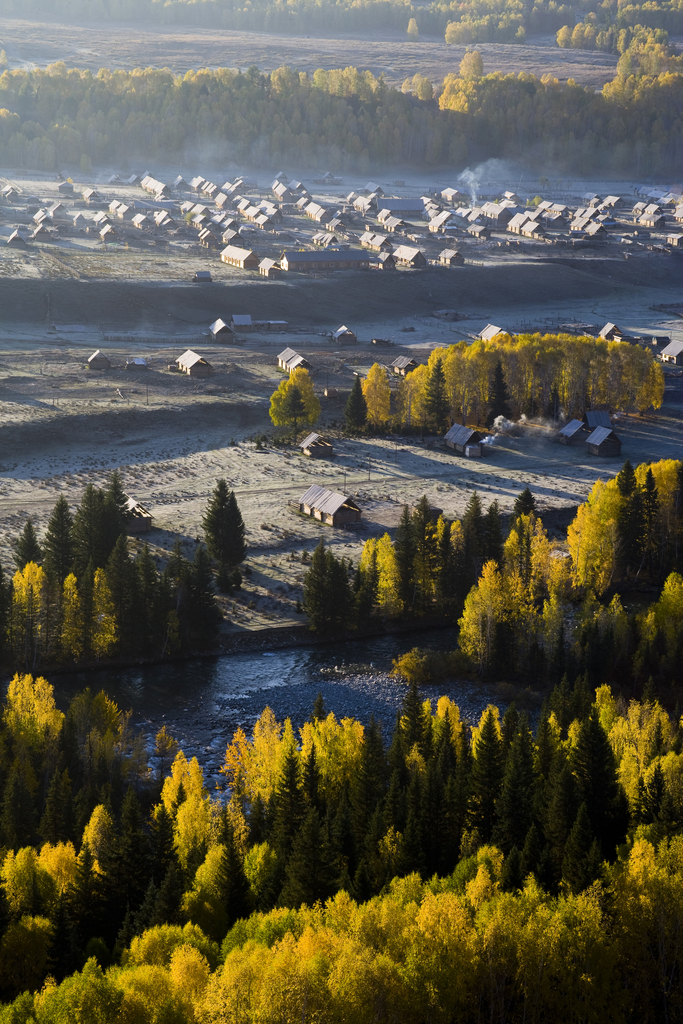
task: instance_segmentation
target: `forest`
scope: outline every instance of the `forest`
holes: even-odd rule
[[[55,504],[41,543],[30,516],[15,544],[15,574],[8,580],[0,564],[0,662],[33,671],[39,664],[58,665],[91,664],[103,658],[159,660],[212,649],[223,616],[216,601],[216,589],[229,594],[243,582],[239,566],[246,556],[245,527],[233,492],[222,479],[216,484],[203,519],[205,543],[196,543],[192,562],[186,558],[179,538],[162,567],[145,542],[132,558],[127,533],[128,519],[126,497],[116,470],[103,490],[89,484],[73,516],[63,495]]]
[[[47,680],[20,673],[10,682],[0,723],[0,830],[3,844],[0,890],[0,1020],[4,1024],[255,1022],[338,1022],[342,1024],[509,1021],[644,1022],[676,1021],[683,1014],[680,934],[683,923],[683,727],[648,691],[638,701],[566,676],[549,693],[533,727],[524,713],[488,705],[476,725],[467,725],[448,695],[432,706],[411,683],[393,727],[328,714],[319,694],[311,716],[297,732],[265,708],[248,737],[240,728],[226,745],[223,792],[209,792],[198,760],[188,760],[164,726],[150,756],[141,737],[130,734],[127,717],[104,693],[81,692],[62,713]]]
[[[0,142],[8,165],[53,171],[78,165],[85,175],[96,165],[122,166],[141,159],[192,166],[207,152],[212,164],[238,160],[262,167],[289,160],[304,168],[327,164],[335,170],[363,171],[386,165],[462,168],[470,158],[501,157],[536,159],[576,173],[608,169],[644,175],[678,172],[683,164],[683,75],[665,47],[653,42],[623,52],[621,72],[600,93],[572,81],[563,84],[547,76],[457,73],[447,75],[435,99],[427,89],[423,98],[387,86],[383,79],[351,67],[309,74],[282,67],[267,75],[252,67],[244,74],[226,69],[192,71],[177,77],[167,70],[78,71],[59,62],[43,70],[5,70],[0,76]]]
[[[158,25],[193,25],[295,34],[378,31],[407,33],[416,39],[420,34],[446,36],[447,42],[524,42],[527,35],[556,32],[566,25],[590,23],[600,32],[609,32],[639,25],[679,34],[683,31],[683,9],[680,0],[643,0],[637,3],[618,3],[614,0],[583,0],[575,5],[555,0],[451,0],[438,0],[414,5],[406,0],[251,0],[135,0],[0,0],[0,13],[6,17],[34,17],[48,20],[143,21]]]

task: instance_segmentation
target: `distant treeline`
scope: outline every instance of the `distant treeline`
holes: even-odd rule
[[[357,171],[388,164],[458,168],[475,156],[532,157],[577,172],[609,168],[641,174],[677,171],[683,164],[683,74],[664,71],[654,78],[638,72],[619,76],[599,94],[589,87],[528,75],[447,76],[438,103],[388,88],[382,78],[351,68],[308,75],[283,67],[268,75],[251,68],[245,75],[225,69],[190,72],[180,78],[165,70],[98,72],[69,70],[60,62],[43,71],[11,70],[0,75],[0,141],[6,165],[52,170],[78,163],[85,174],[96,164],[118,165],[141,159],[190,164],[210,158],[214,165],[234,159],[262,167],[293,160],[301,168],[321,165]]]
[[[412,20],[411,34],[446,35],[447,41],[457,43],[486,42],[523,42],[527,34],[549,33],[585,21],[595,26],[597,33],[640,25],[662,29],[677,34],[683,32],[683,9],[679,0],[647,0],[634,4],[583,0],[579,6],[551,0],[528,0],[523,4],[513,0],[434,0],[429,4],[413,6],[408,0],[251,0],[140,0],[26,0],[0,0],[0,14],[6,17],[39,17],[49,19],[113,21],[147,21],[154,24],[208,26],[233,29],[291,33],[369,31],[406,32]]]

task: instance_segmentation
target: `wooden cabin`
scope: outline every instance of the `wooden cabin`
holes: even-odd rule
[[[318,433],[312,432],[298,445],[305,455],[314,458],[332,458],[334,455],[333,445]]]
[[[328,525],[338,527],[360,522],[361,518],[361,511],[352,499],[341,494],[314,484],[299,498],[299,511]]]
[[[334,341],[341,345],[353,345],[357,344],[357,338],[356,334],[343,324],[333,334],[333,341]]]
[[[193,377],[207,377],[211,375],[212,371],[212,366],[208,361],[193,351],[189,349],[175,360],[179,370]]]
[[[562,444],[569,445],[573,444],[584,439],[584,424],[582,420],[573,419],[563,427],[559,432],[558,439]]]
[[[592,431],[599,427],[604,427],[611,429],[612,424],[609,414],[606,410],[589,410],[584,415],[583,421],[588,429]]]
[[[92,370],[106,370],[111,368],[111,363],[107,357],[98,349],[88,358],[88,367]]]
[[[595,455],[607,457],[615,457],[620,455],[621,451],[621,441],[611,428],[604,426],[600,426],[595,428],[585,442],[588,453]]]
[[[477,431],[465,426],[459,425],[453,425],[445,435],[445,443],[447,447],[459,452],[469,457],[476,457],[483,456],[482,435]]]
[[[399,375],[404,377],[409,373],[416,369],[418,365],[417,361],[413,358],[408,356],[399,356],[389,365],[395,375]]]
[[[294,370],[299,368],[310,369],[311,365],[307,360],[292,348],[288,347],[278,355],[278,368],[283,370],[291,374]]]
[[[664,348],[660,357],[663,362],[678,365],[683,365],[683,342],[679,341],[673,341]]]
[[[152,528],[152,524],[154,517],[148,509],[140,503],[126,496],[126,508],[125,515],[127,532],[136,534],[149,532]]]

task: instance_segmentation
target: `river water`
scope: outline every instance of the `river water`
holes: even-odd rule
[[[289,716],[295,728],[311,717],[314,701],[319,691],[323,694],[326,709],[339,717],[351,716],[366,722],[372,713],[382,723],[386,742],[390,739],[397,712],[406,692],[405,684],[389,676],[393,658],[415,646],[443,650],[453,649],[455,642],[452,630],[437,630],[341,643],[293,648],[268,652],[253,652],[160,665],[59,675],[53,679],[57,704],[65,710],[71,697],[88,686],[96,692],[102,689],[124,710],[132,710],[132,727],[145,733],[151,750],[155,733],[164,723],[189,757],[196,754],[209,780],[217,780],[225,749],[237,727],[242,726],[249,735],[254,723],[265,707],[270,706],[280,722]],[[477,684],[450,682],[422,687],[423,696],[435,702],[445,692],[459,705],[464,719],[474,723],[489,702],[496,699],[491,688]]]

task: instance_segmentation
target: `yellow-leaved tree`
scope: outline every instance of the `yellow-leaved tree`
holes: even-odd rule
[[[97,569],[94,576],[93,587],[93,618],[92,645],[93,651],[97,657],[105,656],[112,651],[118,640],[115,609],[105,574],[102,569]]]
[[[500,573],[496,562],[490,561],[484,564],[478,585],[472,589],[466,598],[462,617],[459,621],[460,633],[459,646],[478,666],[480,674],[484,675],[492,662],[495,650],[496,626],[506,618],[505,580]]]
[[[38,751],[46,745],[55,743],[60,733],[65,715],[56,708],[53,686],[43,677],[34,678],[29,674],[15,674],[8,687],[5,710],[3,715],[5,723],[16,745],[20,748],[26,746]]]
[[[371,367],[366,378],[362,383],[362,388],[367,406],[367,420],[376,427],[388,421],[390,414],[391,391],[386,369],[375,362]]]
[[[61,646],[63,653],[76,661],[82,656],[84,644],[83,640],[84,626],[83,614],[76,576],[72,573],[65,578],[63,589]]]
[[[41,649],[43,629],[43,605],[44,573],[42,568],[33,562],[28,562],[24,568],[15,573],[12,585],[12,634],[16,653],[20,661],[24,663],[28,669],[36,665]]]
[[[270,418],[275,426],[291,427],[296,431],[301,424],[313,425],[319,418],[321,411],[320,403],[313,390],[313,383],[306,368],[296,368],[287,378],[283,379],[275,392],[271,395],[270,408]]]

